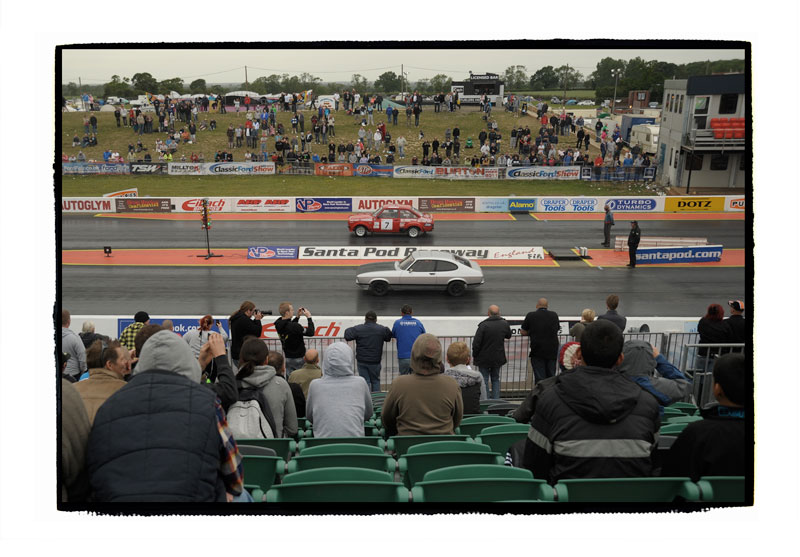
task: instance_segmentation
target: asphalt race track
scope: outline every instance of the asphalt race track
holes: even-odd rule
[[[548,297],[550,308],[564,316],[576,316],[587,306],[602,314],[606,295],[613,292],[621,296],[620,312],[634,316],[701,316],[709,303],[744,298],[747,287],[745,266],[682,266],[592,267],[582,260],[559,261],[557,267],[484,267],[486,284],[456,299],[439,292],[393,292],[380,299],[354,286],[354,266],[223,266],[222,258],[215,258],[210,266],[172,266],[60,265],[62,306],[79,315],[131,315],[142,309],[154,315],[230,315],[245,299],[253,300],[260,308],[276,310],[280,301],[291,300],[296,307],[305,306],[315,315],[361,315],[371,308],[381,315],[398,315],[402,304],[410,302],[416,315],[482,316],[490,304],[498,304],[506,316],[523,315],[534,308],[537,298]],[[257,245],[382,246],[542,246],[548,250],[585,246],[591,249],[602,249],[602,213],[593,220],[538,220],[525,212],[508,221],[437,221],[435,232],[414,240],[402,235],[355,237],[342,221],[298,220],[268,221],[231,221],[215,218],[210,234],[211,249],[240,248]],[[198,254],[206,254],[205,232],[201,230],[199,218],[187,221],[103,217],[92,215],[62,214],[61,250],[134,249],[196,249]],[[746,248],[746,222],[742,220],[641,220],[642,236],[706,237],[709,244],[722,244],[726,250]],[[627,236],[629,224],[619,212],[612,236]]]

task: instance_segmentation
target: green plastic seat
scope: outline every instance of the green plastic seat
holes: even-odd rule
[[[302,453],[306,448],[335,443],[350,443],[370,445],[383,449],[386,446],[384,440],[376,436],[369,437],[329,437],[319,438],[311,437],[301,439],[297,447],[299,453]]]
[[[370,445],[355,443],[349,443],[343,442],[341,443],[322,444],[305,448],[302,452],[302,456],[312,456],[338,454],[355,454],[378,455],[385,456],[384,450],[376,445]]]
[[[413,502],[494,502],[513,499],[539,500],[553,500],[553,489],[543,480],[534,479],[529,470],[493,464],[487,465],[473,464],[441,468],[427,472],[422,481],[415,484],[411,490]]]
[[[682,411],[685,415],[693,415],[698,414],[699,408],[694,404],[687,402],[676,402],[665,408],[675,409]]]
[[[701,500],[705,502],[748,503],[745,490],[745,476],[705,476],[700,478],[697,484],[700,491]]]
[[[410,447],[404,456],[398,459],[398,470],[403,477],[405,485],[410,488],[416,483],[423,480],[424,475],[430,471],[440,468],[470,464],[504,465],[504,457],[498,453],[492,452],[489,446],[466,441],[440,441],[418,444]]]
[[[689,424],[687,421],[682,423],[669,423],[661,426],[659,433],[661,435],[677,435],[681,433]]]
[[[678,408],[665,407],[664,410],[663,416],[665,419],[668,418],[682,416],[687,416],[687,414]]]
[[[273,438],[271,439],[236,439],[237,444],[250,445],[274,449],[277,455],[285,460],[289,460],[290,455],[296,452],[297,446],[296,442],[290,438]]]
[[[691,423],[697,421],[703,420],[702,416],[693,416],[683,415],[681,416],[677,416],[665,418],[665,422],[668,424],[679,423]]]
[[[331,467],[301,471],[286,475],[282,484],[274,487],[267,492],[267,502],[385,502],[408,502],[409,491],[399,483],[394,482],[393,475],[388,472],[363,468]]]
[[[487,427],[480,432],[479,436],[475,438],[475,442],[485,444],[491,447],[492,451],[505,455],[511,445],[526,438],[530,430],[530,426],[523,424],[506,424],[504,425]]]
[[[486,399],[479,401],[480,409],[482,413],[486,411],[490,406],[502,403],[509,402],[503,399]]]
[[[340,453],[309,455],[305,452],[289,461],[287,471],[289,475],[301,471],[329,467],[351,467],[385,471],[393,473],[396,467],[395,459],[381,451],[381,454],[350,453]]]
[[[285,462],[283,458],[276,456],[272,457],[268,456],[244,455],[242,459],[244,478],[245,484],[253,486],[257,486],[262,492],[266,492],[275,482],[276,475],[284,471]],[[253,494],[254,499],[260,500],[260,496]]]
[[[633,502],[672,502],[679,498],[689,501],[700,501],[700,492],[698,486],[687,478],[665,477],[643,477],[639,478],[600,478],[559,480],[554,487],[558,502],[600,502],[604,503]]]
[[[306,430],[314,428],[310,420],[304,417],[300,418],[297,418],[298,424],[298,429],[301,430]]]
[[[519,404],[509,403],[498,403],[488,407],[486,410],[487,415],[491,415],[508,416],[512,412],[518,408]]]
[[[500,424],[512,424],[516,423],[513,418],[505,416],[489,415],[464,419],[456,430],[456,433],[468,435],[474,437],[478,435],[484,428]]]
[[[388,439],[386,448],[389,452],[394,453],[398,458],[407,452],[409,448],[421,443],[427,443],[437,441],[472,441],[471,437],[464,435],[422,435],[418,436],[393,436]]]

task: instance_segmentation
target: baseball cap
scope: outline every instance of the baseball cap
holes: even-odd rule
[[[732,308],[737,311],[744,311],[744,303],[740,300],[728,300],[728,305]]]

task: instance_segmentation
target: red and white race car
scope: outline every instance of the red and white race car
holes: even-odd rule
[[[356,214],[349,217],[348,222],[348,229],[359,237],[364,237],[368,232],[379,233],[406,233],[410,238],[415,238],[422,234],[434,230],[433,215],[426,213],[422,213],[408,205],[386,204],[372,213]]]

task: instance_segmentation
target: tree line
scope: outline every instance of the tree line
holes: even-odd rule
[[[568,64],[557,67],[545,66],[529,75],[526,65],[510,65],[500,76],[507,92],[576,89],[593,90],[598,99],[613,96],[615,80],[611,70],[621,70],[617,86],[617,97],[626,96],[629,90],[649,90],[653,101],[661,101],[664,81],[668,79],[684,79],[691,76],[744,71],[744,60],[720,60],[676,64],[654,60],[647,61],[639,57],[626,60],[607,57],[598,62],[595,70],[586,76]],[[450,91],[453,79],[445,74],[409,82],[395,72],[387,71],[371,82],[360,74],[353,74],[349,82],[323,82],[321,78],[305,72],[298,75],[278,74],[257,77],[253,80],[240,84],[238,88],[262,94],[285,92],[296,92],[313,89],[316,94],[328,94],[352,88],[361,93],[369,92],[397,93],[402,90],[431,94]],[[62,84],[62,96],[73,97],[85,93],[101,98],[115,97],[134,98],[143,93],[168,94],[172,91],[182,94],[188,93],[223,94],[231,89],[218,84],[207,84],[206,79],[196,79],[187,85],[178,77],[158,81],[150,73],[142,72],[129,77],[112,76],[110,82],[98,85],[79,85],[73,82]]]

